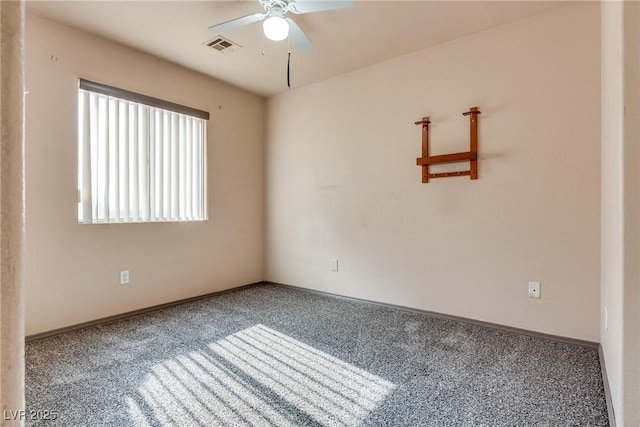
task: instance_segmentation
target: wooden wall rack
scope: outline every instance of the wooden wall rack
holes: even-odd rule
[[[463,113],[463,116],[470,116],[470,151],[464,152],[432,156],[429,155],[429,131],[430,117],[425,117],[420,121],[415,122],[416,125],[422,125],[422,157],[416,159],[416,164],[422,168],[422,183],[428,183],[430,178],[437,178],[459,176],[470,176],[470,179],[475,180],[478,176],[477,154],[478,148],[478,115],[481,114],[477,107],[471,107],[470,111]],[[436,164],[454,163],[470,161],[470,170],[466,171],[434,173],[429,173],[429,166]]]

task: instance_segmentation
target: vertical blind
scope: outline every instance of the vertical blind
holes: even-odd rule
[[[81,88],[79,92],[79,198],[78,217],[80,223],[159,222],[167,221],[196,221],[206,219],[206,162],[206,128],[204,119]]]

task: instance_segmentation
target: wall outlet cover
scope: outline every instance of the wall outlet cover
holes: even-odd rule
[[[121,271],[120,274],[120,284],[123,285],[128,285],[129,283],[130,278],[129,275],[129,271]]]
[[[528,294],[529,298],[540,298],[541,288],[540,282],[529,282],[528,285]]]

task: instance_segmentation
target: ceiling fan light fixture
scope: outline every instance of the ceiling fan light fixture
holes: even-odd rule
[[[289,29],[289,24],[283,17],[279,16],[270,16],[263,21],[263,25],[264,35],[269,39],[275,41],[280,41],[285,39],[288,37]]]

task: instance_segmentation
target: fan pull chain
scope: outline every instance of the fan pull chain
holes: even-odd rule
[[[287,69],[287,85],[289,90],[291,89],[290,82],[290,65],[291,51],[288,52]]]

